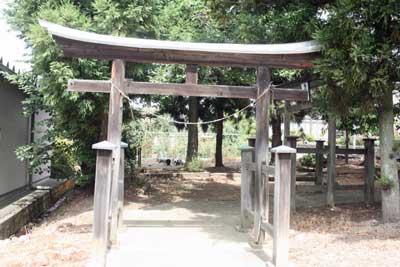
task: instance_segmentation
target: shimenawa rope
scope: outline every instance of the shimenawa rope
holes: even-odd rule
[[[272,81],[260,96],[259,95],[254,101],[243,108],[233,113],[218,119],[208,121],[196,122],[186,122],[173,120],[169,120],[169,122],[177,124],[190,125],[199,125],[210,124],[225,120],[231,118],[249,108],[254,108],[255,104],[268,92],[269,92],[272,85]],[[123,91],[111,81],[111,92],[112,94],[114,88],[118,90],[121,95],[128,101],[130,109],[133,118],[133,109],[134,103]],[[147,112],[145,112],[147,115],[151,115],[158,118],[162,116],[153,113]],[[115,103],[111,102],[112,106]]]

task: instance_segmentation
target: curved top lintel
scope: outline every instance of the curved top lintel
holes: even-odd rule
[[[291,66],[289,61],[293,58],[293,67],[299,66],[308,67],[312,65],[311,58],[320,51],[320,47],[318,43],[313,41],[279,44],[241,44],[219,43],[202,43],[158,40],[122,37],[92,33],[74,29],[45,21],[41,20],[38,22],[50,33],[63,48],[65,55],[93,58],[107,58],[111,59],[116,58],[119,54],[124,59],[134,61],[170,63],[193,63],[217,65],[243,65],[261,65],[265,61],[269,66],[269,59],[277,59],[277,66]],[[90,49],[103,49],[103,55],[97,54]],[[245,56],[249,59],[247,62],[240,62]],[[215,58],[203,59],[202,56],[211,56]],[[281,57],[285,57],[285,62],[280,63]],[[255,58],[260,55],[262,58]],[[158,53],[155,57],[153,53]],[[216,54],[220,58],[214,57]],[[163,53],[169,55],[160,55]],[[143,52],[144,54],[138,55]]]

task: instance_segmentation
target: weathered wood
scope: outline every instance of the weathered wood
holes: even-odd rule
[[[211,97],[255,99],[257,96],[257,88],[254,86],[240,86],[218,85],[206,85],[191,83],[162,83],[136,82],[129,80],[125,80],[123,86],[126,94],[143,95],[163,95],[186,96]],[[74,79],[68,81],[68,91],[81,92],[92,92],[111,93],[111,82],[109,81],[85,80]],[[271,90],[275,100],[287,100],[306,101],[308,98],[308,92],[306,95],[304,90],[296,89],[290,89],[272,88]]]
[[[316,158],[315,177],[315,184],[318,185],[322,185],[323,175],[323,166],[324,140],[317,140],[316,143]]]
[[[347,148],[349,149],[343,148],[336,148],[336,152],[334,153],[339,154],[343,154],[347,155],[352,154],[357,154],[364,155],[365,153],[365,149],[355,149]]]
[[[266,166],[265,162],[264,164],[263,162],[262,169],[263,175],[267,175],[267,172],[270,176],[272,172],[273,173],[274,173],[275,167],[270,165]],[[248,170],[255,171],[257,167],[256,163],[254,162],[250,163],[245,164],[245,165]],[[255,151],[254,147],[253,149],[252,148],[253,152]]]
[[[245,165],[252,162],[252,155],[254,150],[247,147],[242,147],[241,150],[241,188],[240,186],[241,192],[241,220],[240,231],[244,231],[247,229],[251,228],[251,220],[248,216],[248,212],[245,210],[253,210],[253,203],[251,191],[252,191],[251,185],[252,186],[251,180],[252,176],[252,171]]]
[[[335,205],[334,186],[336,178],[336,122],[336,118],[334,114],[330,114],[328,120],[328,147],[329,151],[328,156],[328,164],[327,187],[327,196],[326,194],[327,205],[333,208]]]
[[[290,113],[288,109],[289,109],[290,105],[290,101],[285,101],[284,114],[284,119],[283,117],[284,125],[284,137],[289,136],[290,136]]]
[[[109,142],[104,141],[93,145],[93,149],[97,149],[96,170],[95,181],[93,227],[94,250],[95,260],[97,265],[102,267],[106,265],[107,250],[109,243],[110,217],[109,216],[111,191],[112,169],[112,152],[115,148],[115,146]]]
[[[290,153],[291,161],[291,174],[290,178],[291,182],[290,184],[291,188],[290,202],[291,212],[294,212],[296,209],[296,153],[292,153],[291,155]],[[290,147],[294,149],[296,149],[297,145],[297,141],[298,137],[296,136],[286,136],[285,139],[285,145]]]
[[[261,218],[264,217],[268,223],[269,215],[269,200],[268,179],[262,174],[262,164],[269,162],[268,147],[269,114],[270,94],[268,87],[271,80],[271,74],[269,69],[265,67],[259,67],[257,70],[257,79],[258,95],[264,94],[256,104],[256,143],[255,160],[256,164],[255,179],[255,205],[254,228],[253,230],[254,240],[256,244],[261,245],[265,238],[265,233],[261,228]]]
[[[274,232],[273,227],[274,226],[264,220],[261,223],[261,227],[265,232],[266,233],[270,236],[273,237]]]
[[[254,45],[240,44],[195,43],[166,41],[144,39],[116,37],[81,31],[43,21],[39,23],[52,34],[54,39],[62,48],[65,56],[85,58],[108,59],[112,60],[117,59],[122,59],[126,61],[141,62],[175,64],[195,64],[225,66],[267,66],[279,68],[307,68],[313,66],[313,61],[319,56],[320,46],[314,41],[306,42],[283,44]]]
[[[120,168],[118,180],[118,213],[117,218],[118,224],[118,228],[121,228],[123,224],[123,216],[124,196],[124,182],[125,176],[124,169],[125,149],[129,146],[125,143],[121,142],[121,149]]]
[[[278,100],[297,101],[309,101],[309,92],[305,90],[293,89],[288,89],[274,88],[272,91],[272,97],[274,100]]]
[[[186,163],[190,162],[198,156],[198,125],[188,125],[188,132],[187,130],[188,138],[186,156]],[[191,96],[188,102],[188,116],[189,122],[193,123],[197,123],[199,118],[199,106],[198,102],[199,102],[198,98]],[[198,69],[196,65],[186,65],[186,84],[184,85],[190,86],[198,84]]]
[[[289,236],[290,219],[291,191],[291,174],[292,162],[291,155],[296,155],[296,149],[285,146],[278,146],[270,151],[275,154],[275,176],[274,201],[273,242],[273,262],[276,267],[287,266],[288,262],[289,242],[288,240]]]
[[[374,143],[375,139],[367,138],[365,139],[364,140],[365,149],[364,164],[364,197],[366,204],[370,204],[374,202],[374,188],[375,166],[375,152]]]
[[[67,91],[79,92],[83,92],[102,93],[110,93],[111,91],[111,81],[107,80],[93,80],[77,79],[68,80],[68,82]]]
[[[217,85],[206,85],[191,83],[180,84],[176,83],[160,83],[138,82],[127,81],[126,84],[127,85],[126,90],[128,94],[150,95],[154,94],[161,95],[190,96],[209,97],[232,98],[256,99],[256,88],[253,86],[239,86]]]
[[[111,190],[111,200],[110,215],[111,219],[110,232],[110,237],[111,245],[116,243],[118,224],[118,182],[121,169],[120,170],[121,145],[120,147],[122,128],[122,97],[119,91],[115,87],[110,95],[108,119],[108,123],[107,140],[114,144],[118,144],[113,151],[112,185]],[[116,59],[112,63],[111,82],[121,90],[124,90],[125,68],[125,63],[121,60]]]

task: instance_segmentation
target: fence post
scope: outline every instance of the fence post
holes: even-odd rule
[[[296,209],[296,153],[290,155],[291,157],[291,206],[290,206],[293,213]],[[285,137],[286,141],[285,145],[295,149],[297,148],[297,141],[298,137],[296,136],[287,136]]]
[[[316,143],[316,158],[315,177],[315,184],[318,185],[322,185],[323,175],[323,166],[324,140],[317,140]]]
[[[249,146],[243,146],[240,148],[241,152],[241,188],[240,186],[241,192],[241,223],[238,231],[245,231],[251,227],[252,221],[249,215],[249,211],[253,210],[254,188],[251,186],[255,186],[252,182],[252,172],[250,166],[253,162],[254,148]]]
[[[97,150],[96,169],[95,181],[94,204],[93,236],[94,242],[94,261],[96,261],[96,266],[106,266],[107,249],[110,244],[110,236],[109,234],[110,230],[111,216],[110,218],[111,212],[110,208],[111,192],[112,166],[113,160],[112,153],[116,146],[108,141],[103,141],[93,145],[92,148]]]
[[[289,242],[288,242],[290,222],[290,205],[291,177],[291,155],[296,155],[296,149],[285,146],[280,146],[272,149],[271,152],[275,154],[275,177],[274,200],[273,236],[273,263],[276,267],[287,266],[288,262]]]
[[[374,188],[375,166],[375,152],[374,143],[375,139],[367,138],[364,139],[364,143],[365,148],[364,159],[364,197],[366,204],[370,204],[374,202]]]

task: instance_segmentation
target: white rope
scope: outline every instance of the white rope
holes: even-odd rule
[[[268,86],[264,91],[264,92],[257,97],[254,101],[243,108],[233,113],[222,118],[217,119],[208,121],[200,122],[185,122],[173,120],[169,120],[169,122],[177,124],[188,125],[201,125],[210,124],[229,119],[249,108],[254,108],[255,104],[268,92],[272,85],[271,81]],[[111,81],[111,87],[113,91],[113,88],[117,89],[122,96],[127,100],[129,104],[132,117],[133,119],[133,112],[134,102],[117,86]],[[146,112],[144,112],[148,115],[151,115],[157,118],[160,118],[161,116],[154,113]]]

